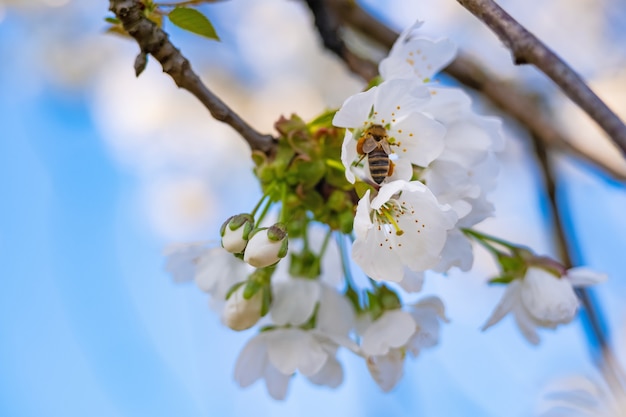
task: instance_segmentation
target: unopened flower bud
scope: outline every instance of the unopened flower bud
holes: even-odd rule
[[[238,331],[249,329],[257,323],[261,316],[261,312],[263,300],[263,289],[258,291],[248,299],[243,298],[246,285],[240,285],[230,296],[226,302],[222,314],[222,321],[231,329]]]
[[[522,284],[521,298],[529,313],[536,319],[553,325],[569,323],[574,317],[578,309],[579,303],[572,286],[571,282],[563,277],[557,276],[543,269],[532,267],[527,271]]]
[[[228,252],[235,253],[240,253],[244,251],[248,242],[248,237],[254,226],[254,218],[249,214],[241,214],[232,216],[224,222],[221,228],[222,245]]]
[[[268,228],[260,229],[249,239],[244,255],[244,261],[253,266],[259,268],[267,267],[276,263],[287,254],[288,242],[286,229],[285,225],[278,223]]]

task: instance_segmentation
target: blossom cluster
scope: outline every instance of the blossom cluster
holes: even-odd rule
[[[205,244],[189,244],[170,249],[167,268],[177,281],[193,281],[210,296],[211,306],[221,312],[223,324],[236,331],[257,327],[258,331],[243,348],[235,366],[234,378],[243,388],[262,378],[272,398],[285,399],[291,377],[297,372],[316,384],[336,388],[344,379],[344,370],[336,355],[342,347],[362,358],[374,381],[385,391],[391,390],[402,377],[405,358],[438,345],[441,325],[448,321],[442,299],[430,294],[408,303],[406,293],[421,292],[425,271],[444,273],[455,267],[467,272],[473,264],[472,239],[493,252],[503,272],[491,282],[508,285],[503,298],[483,328],[487,329],[511,311],[524,336],[532,343],[539,343],[536,327],[552,328],[573,320],[579,306],[573,287],[601,282],[605,276],[583,269],[570,269],[526,249],[475,231],[474,226],[494,213],[487,196],[494,187],[498,169],[496,153],[504,146],[498,119],[476,115],[469,96],[457,88],[442,85],[434,78],[453,58],[457,49],[449,40],[433,40],[418,36],[419,22],[403,32],[379,67],[380,77],[372,88],[348,98],[340,108],[306,124],[295,116],[276,123],[280,136],[275,155],[252,154],[264,196],[252,212],[230,217],[221,228],[222,247],[212,248]],[[273,203],[280,207],[279,222],[262,228]]]

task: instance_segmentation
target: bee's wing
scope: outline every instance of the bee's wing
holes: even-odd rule
[[[381,140],[379,143],[383,150],[387,155],[390,155],[392,153],[390,145],[388,141],[386,140]]]
[[[378,147],[378,143],[375,139],[370,136],[371,137],[367,137],[363,143],[362,149],[364,154],[367,154],[371,152]]]

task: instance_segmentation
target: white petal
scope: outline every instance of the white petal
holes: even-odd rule
[[[568,270],[567,271],[566,277],[574,287],[581,287],[598,284],[603,282],[607,280],[608,276],[604,273],[600,273],[591,269],[584,267],[576,267]]]
[[[400,282],[404,276],[404,265],[397,251],[392,250],[387,246],[380,247],[387,240],[388,232],[383,229],[379,230],[377,226],[373,226],[361,239],[357,234],[357,238],[353,243],[351,256],[367,276],[378,281],[387,281]]]
[[[396,386],[403,374],[403,369],[405,354],[399,349],[392,349],[385,355],[371,356],[367,358],[367,366],[370,373],[374,380],[384,392],[388,392]]]
[[[436,346],[439,340],[439,336],[440,324],[437,315],[432,310],[422,309],[417,309],[417,310],[410,312],[417,324],[417,330],[410,340],[407,344],[408,349],[416,356],[421,349]]]
[[[388,56],[382,60],[379,64],[379,72],[381,77],[385,80],[390,80],[396,78],[406,79],[410,79],[416,77],[416,73],[414,71],[412,66],[407,62],[392,56]],[[423,78],[419,78],[419,80],[423,80]]]
[[[392,174],[387,177],[385,181],[387,182],[398,181],[396,180],[410,181],[413,176],[413,167],[411,161],[405,158],[399,158],[391,161],[394,165]]]
[[[380,189],[376,197],[372,199],[371,204],[371,208],[377,210],[384,204],[390,200],[392,196],[403,190],[408,190],[412,192],[417,192],[419,191],[424,192],[427,190],[426,186],[420,183],[416,182],[411,183],[401,180],[385,183]]]
[[[316,320],[316,328],[322,332],[338,335],[347,335],[354,326],[355,315],[353,307],[347,299],[333,288],[323,285]]]
[[[423,298],[413,306],[414,311],[421,311],[423,310],[431,312],[434,315],[438,317],[445,322],[447,322],[450,320],[446,317],[445,310],[445,306],[443,302],[439,297],[435,296],[429,296]]]
[[[415,112],[392,126],[389,130],[389,134],[396,139],[397,145],[392,147],[393,152],[397,154],[399,158],[407,158],[414,164],[425,167],[441,154],[444,149],[444,137],[446,134],[446,127],[442,124],[420,113]]]
[[[214,297],[223,300],[227,292],[233,284],[245,280],[249,270],[246,264],[221,247],[214,248],[209,251],[199,259],[196,271],[195,278],[196,285],[203,291],[212,293]]]
[[[268,363],[267,358],[267,343],[266,338],[262,332],[249,340],[243,348],[237,359],[234,370],[234,380],[242,387],[247,387],[263,376],[263,374]]]
[[[344,139],[342,145],[341,160],[345,168],[346,179],[351,183],[355,183],[355,177],[352,171],[353,167],[352,165],[358,158],[358,153],[356,148],[357,142],[354,138],[352,132],[346,129]]]
[[[428,39],[413,39],[406,44],[402,51],[404,57],[413,68],[418,78],[423,79],[431,78],[438,72],[451,62],[456,54],[456,45],[448,39],[444,39],[434,42]]]
[[[280,372],[280,371],[270,364],[267,367],[264,373],[264,377],[267,390],[271,397],[276,400],[285,400],[287,392],[289,383],[292,375],[286,375]]]
[[[399,348],[406,344],[416,329],[416,324],[410,313],[400,310],[391,310],[386,312],[369,326],[363,335],[361,343],[361,348],[366,355],[384,355],[388,353],[390,348]]]
[[[514,306],[513,312],[516,323],[521,331],[523,336],[532,344],[535,345],[539,344],[540,339],[536,331],[536,327],[537,327],[535,322],[526,309],[521,303]]]
[[[456,220],[456,215],[453,211],[440,206],[429,191],[428,193],[403,193],[398,199],[401,205],[407,208],[407,213],[398,218],[397,222],[404,234],[396,237],[397,246],[394,248],[407,266],[416,271],[423,271],[436,266],[439,261],[441,252],[448,236],[447,231],[453,227]]]
[[[284,329],[274,330],[270,332],[271,338],[268,348],[268,356],[271,363],[283,374],[290,375],[298,370],[305,375],[312,375],[318,372],[322,367],[326,361],[329,355],[311,333],[298,329],[292,328],[290,329]]]
[[[370,112],[374,103],[378,87],[372,87],[370,90],[356,94],[346,99],[342,106],[335,115],[332,122],[334,126],[349,128],[363,128],[368,120]]]
[[[200,242],[196,243],[173,244],[166,247],[162,254],[167,257],[165,269],[171,275],[176,283],[192,281],[196,270],[196,266],[200,257],[209,251],[206,246],[206,242]]]
[[[457,88],[450,88],[435,86],[428,86],[431,93],[431,98],[424,110],[433,116],[437,120],[445,124],[449,124],[457,121],[463,118],[467,118],[471,111],[471,97],[463,91]]]
[[[332,388],[337,388],[343,381],[344,374],[343,369],[340,362],[334,357],[329,357],[323,367],[315,374],[307,377],[314,384],[319,385],[328,386]]]
[[[443,249],[441,253],[441,258],[434,270],[438,272],[446,272],[450,269],[455,266],[464,271],[471,269],[473,262],[473,251],[471,243],[462,232],[455,228],[448,231],[448,235]]]
[[[525,306],[533,317],[538,320],[556,324],[559,323],[569,323],[574,317],[579,306],[579,302],[575,294],[571,283],[565,278],[557,277],[543,269],[530,267],[522,281],[521,292],[521,298]]]
[[[379,85],[374,106],[374,113],[370,121],[384,126],[391,123],[392,125],[407,115],[419,111],[430,98],[430,94],[427,88],[420,83],[413,80],[397,79],[383,82]]]
[[[371,211],[370,198],[370,190],[367,190],[364,195],[359,201],[357,205],[357,209],[353,225],[353,229],[357,238],[364,238],[367,234],[369,230],[373,225],[370,216]]]
[[[321,291],[319,282],[315,280],[297,278],[293,278],[285,282],[280,282],[272,287],[273,295],[271,310],[271,316],[274,323],[280,326],[289,325],[299,326],[307,322],[313,314],[316,305],[320,298]]]
[[[424,272],[416,272],[406,268],[404,270],[404,276],[402,280],[399,284],[401,288],[409,293],[413,293],[420,292],[423,286],[424,278]]]
[[[515,307],[515,305],[521,302],[519,293],[521,290],[521,283],[519,280],[515,280],[508,284],[506,289],[500,301],[485,324],[483,325],[482,330],[484,331],[498,322]]]

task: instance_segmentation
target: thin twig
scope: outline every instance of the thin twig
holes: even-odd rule
[[[339,26],[339,22],[335,13],[325,4],[327,0],[305,0],[314,17],[314,23],[319,34],[323,42],[325,48],[336,54],[340,58],[344,61],[350,70],[365,80],[368,81],[377,75],[378,71],[376,64],[360,57],[349,50],[344,43],[338,32]]]
[[[624,397],[624,388],[620,377],[623,373],[610,346],[609,339],[602,324],[604,320],[601,309],[594,301],[589,291],[585,288],[576,288],[575,290],[583,307],[583,316],[587,324],[587,334],[592,345],[598,345],[600,355],[595,358],[598,367],[603,374],[609,386],[620,399]],[[573,249],[565,230],[565,223],[561,211],[567,209],[565,204],[559,205],[557,194],[557,184],[551,160],[542,141],[533,136],[533,141],[540,168],[544,178],[545,189],[549,202],[550,212],[553,222],[558,253],[562,263],[568,269],[573,266],[571,253]]]
[[[500,79],[494,75],[489,73],[480,65],[466,55],[460,54],[444,71],[462,84],[479,92],[490,101],[494,106],[510,116],[528,129],[531,133],[539,138],[547,145],[554,148],[566,151],[597,166],[618,180],[626,180],[626,174],[614,168],[603,159],[590,153],[575,141],[567,137],[554,126],[537,106],[535,97],[524,93],[508,82]],[[336,0],[329,3],[342,21],[369,38],[377,42],[386,49],[390,49],[399,35],[359,7],[354,1],[346,0]]]
[[[110,0],[110,9],[122,23],[125,29],[138,43],[141,50],[140,55],[151,54],[161,63],[164,72],[170,75],[179,87],[187,90],[197,97],[210,112],[214,118],[229,125],[239,133],[248,143],[252,150],[259,150],[266,153],[270,153],[274,145],[274,138],[270,135],[263,135],[255,130],[217,96],[208,89],[191,67],[190,63],[170,41],[167,34],[151,21],[145,17],[142,11],[142,3],[138,0]]]
[[[464,7],[487,25],[502,41],[511,50],[515,64],[532,64],[554,81],[568,97],[595,120],[626,156],[626,127],[616,114],[589,88],[581,77],[558,56],[548,48],[536,37],[514,19],[492,0],[456,0]]]

